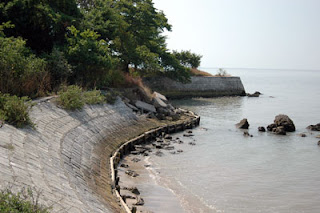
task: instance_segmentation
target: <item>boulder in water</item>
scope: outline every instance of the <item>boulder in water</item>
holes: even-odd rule
[[[311,125],[306,128],[312,131],[320,131],[320,123],[319,123],[315,125]]]
[[[248,129],[249,128],[249,124],[247,119],[245,118],[243,119],[237,124],[236,125],[237,128],[242,129]]]

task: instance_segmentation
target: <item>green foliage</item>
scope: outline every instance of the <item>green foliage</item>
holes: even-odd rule
[[[3,120],[19,128],[28,125],[33,125],[30,119],[29,114],[29,109],[31,108],[32,104],[29,98],[25,97],[10,96],[9,94],[4,94],[0,93],[0,120]]]
[[[77,29],[73,26],[69,28],[69,36],[67,40],[69,44],[67,48],[67,55],[69,63],[74,67],[74,74],[73,76],[79,83],[93,85],[99,80],[99,76],[103,75],[106,71],[112,67],[112,60],[108,46],[107,42],[103,39],[99,39],[100,35],[93,31],[89,30],[81,31]]]
[[[80,87],[75,85],[70,85],[72,86],[64,87],[59,91],[58,96],[59,94],[58,103],[66,109],[72,110],[81,109],[84,105],[85,104],[92,104],[90,105],[103,103],[106,101],[106,97],[102,95],[100,90],[95,89],[91,91],[85,91],[84,93]]]
[[[10,189],[1,190],[0,193],[0,212],[3,213],[49,213],[49,208],[43,206],[38,203],[38,201],[40,194],[39,192],[34,192],[32,189],[28,188],[29,189],[25,190],[24,189],[17,193],[13,193]]]
[[[173,55],[178,59],[183,66],[190,68],[198,68],[200,65],[202,56],[191,52],[190,50],[186,51],[180,51],[182,52],[173,51]]]
[[[104,102],[105,102],[106,97],[102,95],[100,90],[97,90],[95,89],[91,91],[87,91],[83,93],[84,102],[87,104],[93,105],[96,104],[100,104]]]
[[[72,75],[73,71],[71,66],[66,58],[64,53],[56,48],[53,48],[52,52],[49,54],[45,55],[45,58],[47,62],[47,68],[50,74],[51,78],[51,85],[53,88],[59,85],[64,82],[67,82],[68,78]]]
[[[80,109],[84,106],[84,102],[82,94],[82,89],[78,86],[74,85],[70,85],[72,86],[64,87],[58,94],[59,96],[58,101],[60,105],[67,109],[71,110]]]
[[[10,21],[15,25],[15,28],[5,30],[6,35],[9,36],[22,37],[27,40],[27,45],[37,52],[49,52],[55,44],[61,45],[65,40],[66,27],[76,24],[81,16],[80,12],[75,0],[57,0],[53,1],[47,0],[4,0],[0,8],[0,20],[5,22]]]
[[[32,52],[25,46],[25,42],[23,39],[10,37],[8,38],[4,37],[0,37],[0,91],[4,93],[8,93],[17,95],[21,96],[25,95],[34,96],[45,90],[49,87],[47,82],[49,81],[49,76],[46,70],[46,64],[45,60],[38,58],[34,55],[30,53]]]

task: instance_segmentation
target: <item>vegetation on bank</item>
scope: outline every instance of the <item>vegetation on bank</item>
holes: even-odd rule
[[[29,188],[27,189],[23,189],[17,193],[12,192],[10,189],[1,190],[0,193],[0,212],[5,213],[22,213],[20,212],[27,213],[48,213],[50,209],[39,204],[39,199],[40,193],[36,191]]]
[[[181,82],[189,82],[191,73],[189,68],[197,68],[200,64],[201,56],[188,51],[172,52],[166,47],[166,37],[161,33],[166,30],[171,31],[171,26],[163,12],[156,9],[152,0],[58,0],[54,1],[4,0],[0,4],[0,93],[13,95],[18,105],[18,97],[27,96],[33,98],[59,92],[61,85],[78,85],[89,90],[113,87],[124,87],[133,82],[132,78],[139,78],[147,76],[166,76]],[[20,118],[16,121],[10,121],[11,112],[2,107],[0,119],[16,124],[20,126]],[[82,105],[81,101],[70,105],[71,108]],[[92,93],[83,96],[92,96],[96,98],[96,94]],[[27,122],[28,118],[22,118]]]

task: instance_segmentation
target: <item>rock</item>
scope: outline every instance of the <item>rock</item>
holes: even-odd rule
[[[163,147],[163,145],[156,145],[155,148],[158,149],[162,149]]]
[[[134,187],[126,188],[128,187],[123,187],[123,190],[127,190],[131,192],[136,195],[140,195],[140,193],[138,189],[136,188],[138,187]],[[133,198],[134,200],[134,197]]]
[[[2,128],[4,124],[4,121],[0,120],[0,128]]]
[[[141,161],[142,160],[138,158],[134,158],[130,161],[137,162]]]
[[[261,126],[262,127],[258,127],[258,131],[262,132],[266,132],[266,131],[265,127]]]
[[[172,136],[167,134],[167,135],[164,136],[164,140],[165,139],[171,140],[172,138]]]
[[[153,96],[154,99],[155,97],[160,99],[161,100],[165,102],[167,102],[167,98],[163,95],[157,92],[154,92],[152,96]]]
[[[176,151],[179,153],[182,153],[184,151],[180,149]]]
[[[286,115],[284,115],[280,114],[275,117],[274,123],[275,123],[277,127],[282,126],[283,126],[285,131],[288,132],[294,132],[295,130],[295,126],[292,120]]]
[[[247,93],[247,96],[250,97],[258,97],[262,94],[260,92],[256,91],[255,93],[251,94]]]
[[[140,205],[140,206],[145,204],[144,200],[139,196],[137,199],[137,202],[133,205]]]
[[[120,167],[127,168],[130,166],[126,164],[121,164]]]
[[[271,131],[279,135],[286,135],[286,132],[291,132],[295,131],[295,126],[292,120],[286,115],[285,115],[279,114],[281,115],[277,115],[274,120],[274,123],[267,126],[268,131]]]
[[[249,124],[247,120],[248,119],[242,119],[237,125],[236,123],[236,127],[240,129],[248,129],[249,128]]]
[[[312,131],[320,131],[320,123],[319,123],[315,125],[311,125],[306,128]],[[1,127],[1,123],[0,125]]]
[[[184,137],[191,137],[195,135],[191,134],[187,133],[189,134],[183,134]]]
[[[136,107],[128,103],[125,104],[134,111],[138,111],[140,110]]]
[[[188,144],[193,146],[197,144],[193,142],[189,142]]]
[[[163,152],[159,151],[158,150],[155,154],[156,156],[161,157],[164,155]]]
[[[284,127],[283,126],[279,126],[275,128],[271,131],[278,135],[286,135],[286,132]]]
[[[135,199],[135,197],[130,195],[122,195],[120,196],[124,199]]]
[[[136,107],[144,111],[156,113],[156,108],[154,106],[144,102],[140,101],[136,101],[135,106],[136,104]]]
[[[169,146],[165,147],[165,150],[174,150],[175,149],[174,146]]]
[[[304,133],[299,134],[300,137],[306,137],[308,136]]]
[[[316,138],[320,138],[320,135],[317,135]]]
[[[274,130],[277,126],[275,124],[271,124],[267,126],[267,130],[269,131],[273,131],[273,128]]]
[[[245,136],[250,136],[249,132],[247,131],[246,131],[242,134]]]
[[[136,177],[139,176],[136,172],[131,170],[128,170],[124,173],[132,177]]]
[[[153,105],[157,108],[161,108],[159,107],[163,108],[167,108],[167,104],[162,100],[158,97],[153,97]]]
[[[186,132],[190,134],[192,133],[194,133],[190,130]]]
[[[148,168],[149,167],[152,165],[144,165],[144,167]]]
[[[318,146],[320,146],[320,141],[318,141]]]

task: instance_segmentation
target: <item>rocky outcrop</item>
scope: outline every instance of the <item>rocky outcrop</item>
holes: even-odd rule
[[[248,129],[249,128],[249,124],[247,119],[245,118],[243,119],[237,124],[236,125],[237,128],[242,129]]]
[[[259,128],[258,126],[258,131],[262,132],[266,132],[266,131],[265,127],[261,126]]]
[[[260,92],[256,91],[256,92],[252,94],[248,93],[247,94],[248,97],[258,97],[262,94]]]
[[[319,123],[315,125],[311,125],[306,128],[312,131],[320,131],[320,123]]]
[[[280,114],[281,115],[277,115],[274,120],[274,123],[271,124],[267,126],[268,131],[271,131],[275,133],[275,134],[282,135],[286,135],[286,132],[294,132],[295,130],[295,126],[292,120],[286,115]]]

